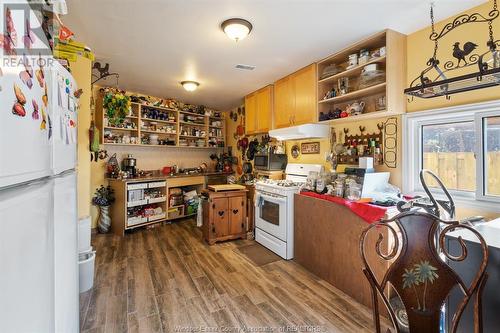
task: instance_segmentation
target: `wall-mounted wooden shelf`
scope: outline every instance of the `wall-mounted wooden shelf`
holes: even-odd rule
[[[370,60],[366,63],[361,65],[358,65],[350,69],[347,69],[343,71],[333,75],[319,80],[318,83],[323,83],[333,81],[335,81],[342,77],[346,77],[359,76],[362,72],[363,68],[368,65],[371,64],[377,63],[382,64],[386,62],[386,56],[381,56],[383,57],[378,57]]]
[[[351,45],[317,63],[318,79],[317,99],[318,107],[318,120],[322,122],[348,122],[365,119],[369,119],[399,114],[406,112],[406,100],[403,92],[406,81],[406,35],[390,30],[385,30]],[[362,115],[332,119],[327,119],[329,114],[339,114],[338,110],[345,111],[347,106],[355,102],[364,102],[365,106]],[[362,82],[361,77],[364,67],[372,64],[378,64],[378,69],[384,74],[370,86],[366,86],[366,81]],[[363,49],[370,51],[371,58],[366,62],[348,69],[348,58],[350,54],[358,54]],[[339,80],[347,77],[349,84],[349,92],[340,96],[338,89]],[[321,75],[327,67],[334,64],[341,71],[321,79]],[[334,88],[337,93],[334,97],[324,99],[325,95]],[[373,50],[378,50],[385,46],[385,54],[374,55]],[[376,102],[385,98],[385,105]]]
[[[344,95],[340,95],[332,98],[320,100],[318,103],[328,103],[339,102],[348,100],[352,100],[361,97],[365,97],[365,96],[377,93],[382,93],[385,91],[386,87],[386,83],[385,82],[365,88],[350,92]]]
[[[220,149],[226,146],[225,120],[224,116],[220,117],[192,112],[132,102],[131,107],[130,114],[125,118],[125,122],[134,124],[136,128],[122,128],[110,125],[106,118],[105,110],[103,110],[103,92],[96,99],[96,124],[101,133],[100,142],[105,145],[120,146],[167,148],[200,149]],[[199,136],[188,134],[184,136],[183,131],[190,131],[195,129],[206,132],[204,136]],[[151,110],[155,110],[162,115],[161,119],[156,119],[144,115]],[[184,115],[198,117],[201,123],[195,122],[184,121]],[[151,144],[147,143],[151,140],[151,135],[157,135],[159,141],[163,144]],[[212,134],[217,134],[216,143],[211,143],[209,139],[209,134],[214,130],[218,132]],[[205,140],[203,147],[193,146],[192,141]],[[221,121],[221,126],[212,126],[211,123]],[[186,141],[188,145],[179,145],[180,140]],[[154,111],[152,117],[156,115]],[[210,134],[210,139],[214,139]]]

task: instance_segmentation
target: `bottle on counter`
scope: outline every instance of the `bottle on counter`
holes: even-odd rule
[[[375,140],[372,139],[370,142],[370,155],[374,155],[375,153]]]

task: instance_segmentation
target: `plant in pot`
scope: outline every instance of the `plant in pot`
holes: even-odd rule
[[[104,187],[102,184],[96,191],[92,200],[93,204],[99,207],[99,213],[100,211],[98,222],[98,228],[99,232],[104,233],[108,233],[111,225],[111,220],[109,214],[109,206],[115,201],[114,190],[110,186]]]
[[[131,106],[131,101],[130,96],[125,95],[122,91],[107,89],[105,92],[103,100],[103,107],[106,113],[106,117],[109,126],[115,126],[117,127],[123,123],[126,117],[129,113]]]

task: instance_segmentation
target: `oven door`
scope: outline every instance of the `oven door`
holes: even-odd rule
[[[256,204],[255,215],[255,219],[256,227],[285,242],[286,242],[287,201],[286,197],[268,193],[258,192],[256,196],[255,206]]]

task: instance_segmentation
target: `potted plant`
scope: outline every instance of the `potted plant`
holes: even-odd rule
[[[106,113],[106,118],[108,122],[109,126],[117,126],[122,124],[129,113],[131,106],[131,101],[130,96],[125,95],[125,93],[121,91],[109,89],[106,89],[103,100],[103,107]]]
[[[105,187],[102,184],[96,191],[92,200],[93,204],[99,207],[99,213],[100,211],[98,222],[98,228],[99,232],[104,233],[109,232],[111,221],[109,214],[109,207],[115,200],[114,194],[114,190],[109,186]]]

